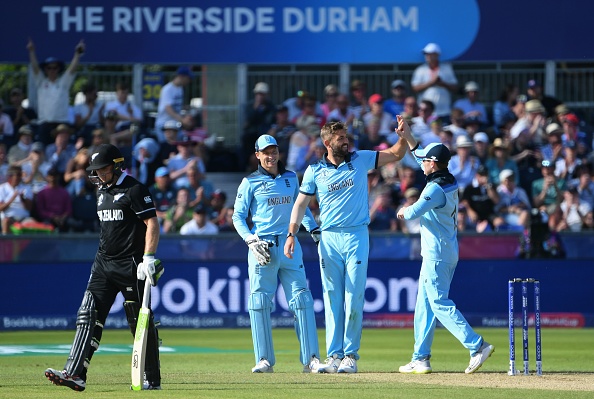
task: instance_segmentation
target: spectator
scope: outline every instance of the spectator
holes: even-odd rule
[[[451,92],[455,92],[458,87],[458,82],[451,65],[447,63],[440,63],[440,59],[441,49],[436,43],[429,43],[424,47],[423,51],[426,63],[417,67],[414,71],[411,84],[413,89],[418,95],[418,101],[429,100],[434,104],[435,114],[446,123],[449,123],[449,117],[451,109]]]
[[[46,179],[48,172],[52,166],[52,164],[46,160],[44,153],[44,148],[42,142],[34,142],[31,147],[31,151],[28,156],[21,164],[23,172],[23,176],[22,183],[30,187],[34,195],[43,189],[48,184]]]
[[[160,147],[156,140],[147,137],[140,140],[135,146],[133,152],[134,159],[138,173],[137,179],[142,183],[150,187],[154,182],[154,174],[159,165],[159,161],[158,156]]]
[[[33,131],[29,125],[23,125],[19,130],[19,135],[18,142],[9,149],[8,154],[8,163],[12,165],[13,164],[19,164],[23,162],[29,155],[31,151],[33,138]]]
[[[500,199],[495,208],[496,216],[494,222],[496,230],[505,230],[522,231],[527,229],[529,225],[531,205],[527,193],[521,188],[516,186],[514,172],[510,169],[503,169],[497,179],[501,182],[496,189]]]
[[[562,141],[563,129],[559,125],[555,123],[550,123],[546,128],[547,138],[548,144],[544,145],[541,149],[542,156],[544,160],[548,160],[555,164],[557,161],[563,157],[563,145]]]
[[[180,235],[216,235],[219,231],[217,226],[209,220],[206,207],[199,205],[194,209],[193,217],[190,221],[184,224],[180,229]]]
[[[46,159],[63,175],[65,173],[68,162],[75,156],[76,152],[74,145],[69,143],[72,132],[71,127],[65,124],[60,124],[51,133],[54,138],[54,142],[48,145],[45,150]]]
[[[226,205],[227,195],[223,190],[218,189],[214,191],[211,197],[210,204],[210,219],[215,225],[219,226],[224,224],[228,207]]]
[[[7,153],[6,146],[4,143],[0,143],[0,184],[5,183],[7,180],[7,174],[9,166],[7,159]]]
[[[339,94],[338,87],[334,84],[328,84],[324,89],[325,102],[321,106],[323,116],[326,121],[328,116],[337,106],[337,98]]]
[[[546,211],[550,218],[551,222],[550,226],[555,226],[557,221],[552,220],[563,197],[563,191],[566,190],[566,184],[564,179],[556,177],[554,173],[554,164],[547,160],[543,160],[542,163],[541,172],[543,177],[534,181],[532,184],[532,200],[534,207],[541,209]]]
[[[513,138],[518,136],[521,131],[528,130],[530,140],[539,145],[546,139],[545,130],[545,109],[539,100],[530,100],[525,105],[525,116],[517,120],[510,130],[510,137]]]
[[[374,94],[369,97],[368,102],[370,109],[370,111],[363,116],[363,120],[365,128],[365,133],[369,135],[369,126],[374,122],[380,136],[387,137],[393,130],[393,119],[391,115],[383,110],[383,97],[379,94]],[[364,148],[360,147],[358,148],[362,149]]]
[[[343,94],[339,94],[337,98],[337,107],[328,115],[327,120],[329,122],[334,122],[339,121],[343,123],[348,126],[350,131],[352,131],[352,125],[355,118],[355,113],[349,105],[348,95]]]
[[[476,171],[474,183],[467,186],[462,195],[460,202],[466,209],[470,223],[476,230],[476,232],[481,233],[486,231],[490,231],[494,228],[495,212],[495,207],[499,201],[499,196],[495,186],[489,182],[489,173],[487,168],[482,164]],[[499,225],[503,224],[500,221]]]
[[[10,101],[11,107],[7,107],[5,111],[10,117],[12,122],[14,132],[17,133],[22,126],[31,124],[31,122],[37,119],[37,114],[33,108],[24,108],[23,103],[24,97],[23,92],[20,88],[16,87],[10,90]],[[9,146],[15,143],[18,137],[13,137],[13,142],[7,142],[4,136],[5,143]]]
[[[531,190],[533,181],[541,177],[540,165],[542,160],[542,155],[538,147],[530,138],[528,129],[517,132],[518,136],[513,136],[510,145],[510,157],[516,164],[518,168],[519,180],[519,186],[523,188],[529,195],[530,200],[531,198]]]
[[[33,194],[31,190],[25,186],[21,184],[22,178],[22,167],[15,165],[8,167],[7,176],[7,182],[0,185],[0,214],[2,235],[8,234],[12,225],[16,222],[27,222],[34,221],[30,214],[33,204]]]
[[[179,232],[182,226],[186,223],[192,220],[194,211],[190,206],[189,199],[189,189],[186,187],[182,187],[177,191],[176,196],[175,204],[168,209],[163,225],[163,233],[175,233]]]
[[[411,119],[416,117],[419,116],[418,107],[418,103],[415,96],[409,96],[405,98],[404,105],[404,112],[403,116],[405,119],[409,118]]]
[[[469,137],[467,130],[465,128],[466,120],[464,116],[464,110],[457,108],[453,108],[450,114],[450,118],[451,124],[444,126],[444,128],[452,132],[454,140],[461,136],[465,136]]]
[[[38,193],[35,198],[35,207],[38,218],[41,222],[48,223],[52,225],[61,232],[65,232],[69,230],[68,221],[72,214],[72,205],[71,198],[67,190],[59,184],[60,174],[56,169],[50,169],[47,174],[47,186]]]
[[[206,170],[203,160],[195,155],[193,149],[196,144],[190,137],[184,137],[181,141],[177,142],[177,149],[178,153],[169,160],[167,167],[174,187],[177,189],[184,186],[188,186],[187,171],[192,168],[196,168],[199,173],[199,179],[203,180]]]
[[[210,205],[211,198],[215,190],[210,182],[202,178],[204,175],[199,172],[196,167],[187,169],[186,175],[188,180],[188,187],[190,191],[190,206],[193,210],[199,203],[208,208]]]
[[[565,115],[563,119],[563,127],[564,133],[562,136],[563,145],[569,141],[573,141],[579,146],[585,147],[586,151],[589,152],[592,150],[591,143],[588,143],[587,138],[587,134],[581,131],[580,130],[580,120],[574,113],[570,113]]]
[[[245,120],[241,142],[241,156],[240,163],[243,167],[247,166],[250,157],[253,153],[253,149],[256,141],[259,136],[268,132],[275,121],[276,112],[276,108],[269,98],[269,85],[264,82],[258,82],[253,89],[254,99],[248,103],[245,109]],[[293,115],[289,107],[289,120],[293,120]],[[300,108],[298,111],[293,111],[296,115],[301,112]],[[301,102],[303,96],[298,96],[299,100],[297,102]]]
[[[116,100],[105,103],[104,112],[110,115],[110,120],[114,121],[114,111],[115,113],[115,119],[117,122],[115,126],[115,131],[109,135],[110,143],[119,148],[127,162],[131,162],[132,145],[133,137],[136,132],[136,127],[141,126],[143,121],[143,117],[141,109],[129,100],[130,87],[127,82],[121,81],[116,84]],[[163,96],[163,89],[160,94]]]
[[[88,179],[85,183],[84,190],[80,192],[78,196],[72,198],[72,216],[68,221],[71,231],[78,233],[89,232],[94,233],[99,231],[99,221],[97,217],[97,197],[95,191],[95,186]]]
[[[353,80],[351,83],[351,93],[352,97],[351,108],[355,114],[356,118],[362,118],[366,113],[370,111],[367,98],[367,86],[363,81],[359,80]]]
[[[172,158],[178,153],[177,144],[181,138],[179,136],[179,132],[181,128],[181,124],[176,121],[167,121],[163,127],[163,131],[164,141],[160,142],[159,154],[156,161],[158,165],[167,165]]]
[[[291,121],[296,125],[300,124],[303,118],[315,118],[315,123],[321,128],[324,124],[326,119],[323,114],[318,111],[317,106],[317,101],[315,96],[310,95],[303,97],[303,110]]]
[[[428,100],[423,100],[419,106],[419,115],[411,120],[413,124],[411,127],[415,139],[424,147],[434,142],[438,142],[439,140],[432,131],[430,126],[432,121],[436,119],[434,112],[434,104]]]
[[[468,81],[465,85],[466,98],[460,99],[455,102],[453,106],[455,108],[461,109],[464,113],[464,117],[467,118],[472,116],[477,117],[482,125],[485,126],[489,124],[486,108],[479,100],[479,85],[473,81]]]
[[[404,113],[405,109],[404,104],[407,97],[407,88],[406,83],[402,80],[397,79],[391,82],[391,91],[392,97],[384,101],[383,107],[384,111],[391,115],[392,120],[396,121],[396,116]]]
[[[232,208],[226,208],[226,211],[224,220],[219,226],[219,232],[236,232],[235,225],[234,227],[232,218],[234,213],[234,209]]]
[[[498,99],[494,104],[493,109],[493,119],[495,131],[499,134],[499,127],[503,125],[505,119],[510,117],[510,116],[514,115],[512,108],[516,101],[516,99],[519,93],[519,88],[514,83],[509,83],[505,85]]]
[[[304,90],[298,90],[295,97],[290,98],[283,101],[282,105],[286,106],[288,110],[288,115],[289,121],[295,122],[294,121],[302,112],[304,107],[304,103],[306,99],[312,97],[312,96],[308,91]],[[324,114],[320,104],[316,102],[315,110],[317,115],[322,115]],[[253,152],[252,148],[253,148],[255,144],[249,149]]]
[[[568,181],[576,177],[575,172],[578,167],[582,165],[583,161],[577,157],[577,144],[572,141],[567,141],[564,146],[564,152],[563,157],[555,162],[555,175],[558,177]]]
[[[577,175],[577,179],[571,182],[573,186],[577,187],[578,193],[581,201],[584,201],[589,204],[592,209],[594,209],[594,181],[592,181],[592,176],[590,166],[589,164],[585,164],[580,166],[576,172]]]
[[[403,233],[408,234],[419,234],[421,229],[420,223],[420,219],[419,218],[415,219],[408,220],[402,219],[397,219],[400,225],[400,229]],[[401,208],[410,206],[416,202],[419,198],[420,194],[420,190],[415,187],[410,187],[403,193],[404,200],[403,204],[397,209],[400,210]]]
[[[492,184],[496,185],[500,184],[499,176],[502,171],[507,169],[512,171],[515,180],[514,184],[518,184],[519,180],[518,175],[518,169],[516,164],[509,156],[509,150],[501,138],[496,138],[490,149],[489,156],[485,163],[490,175],[489,178]]]
[[[184,87],[190,83],[193,77],[191,70],[186,66],[181,66],[177,69],[175,77],[161,89],[158,105],[158,112],[155,124],[155,128],[159,142],[163,142],[165,138],[162,134],[164,125],[168,121],[174,121],[181,124],[183,119],[181,113],[184,101]]]
[[[208,163],[208,149],[206,142],[210,136],[203,127],[198,127],[197,117],[198,113],[196,109],[181,110],[182,120],[182,136],[190,137],[196,144],[194,148],[195,155],[203,159],[205,163]]]
[[[11,117],[6,113],[4,113],[4,102],[0,97],[0,141],[11,146],[14,142],[14,128]]]
[[[383,186],[382,190],[377,195],[370,209],[370,216],[369,231],[390,231],[394,232],[398,230],[398,221],[396,217],[396,210],[392,204],[390,190],[388,186]]]
[[[553,116],[555,113],[555,107],[561,104],[561,101],[551,96],[545,95],[543,91],[540,83],[534,79],[528,80],[527,89],[527,94],[530,100],[534,99],[537,100],[544,106],[545,112],[547,116]]]
[[[481,123],[478,117],[474,116],[470,116],[466,118],[464,118],[464,124],[466,133],[469,137],[473,138],[475,134],[479,132],[481,129]]]
[[[450,172],[456,179],[458,183],[459,189],[463,192],[467,186],[471,184],[480,165],[480,161],[475,157],[471,155],[471,150],[473,146],[473,142],[466,136],[459,136],[456,142],[456,155],[452,156],[449,162],[448,168]]]
[[[75,71],[78,66],[80,58],[85,50],[85,45],[83,39],[76,45],[74,55],[68,69],[65,70],[64,62],[52,57],[47,58],[43,63],[38,64],[33,41],[29,40],[27,47],[35,85],[37,92],[37,109],[39,125],[37,140],[46,145],[51,144],[51,132],[60,124],[68,123],[68,116],[70,93],[70,89],[74,81],[75,75]]]
[[[78,137],[82,137],[83,141],[82,146],[87,147],[91,144],[92,138],[91,136],[93,131],[102,124],[105,104],[98,100],[97,87],[92,83],[88,82],[83,86],[82,91],[85,97],[85,102],[74,106],[74,123],[75,127],[78,131]]]
[[[165,219],[168,210],[174,203],[176,197],[176,193],[171,183],[168,169],[165,167],[159,167],[155,173],[155,184],[149,187],[149,192],[150,192],[156,207],[157,216],[161,225]]]
[[[560,220],[555,229],[557,231],[566,231],[577,232],[581,231],[583,226],[587,224],[587,220],[592,217],[592,207],[586,202],[581,200],[579,194],[577,187],[573,187],[563,193],[564,198],[560,205],[560,209],[562,214]]]
[[[75,197],[79,195],[84,191],[88,173],[86,169],[89,164],[90,157],[87,148],[83,147],[77,151],[76,155],[68,161],[64,175],[64,181],[67,191],[71,197]]]
[[[290,138],[296,129],[295,125],[289,121],[288,114],[288,108],[281,104],[276,111],[276,123],[272,125],[267,134],[275,137],[279,147],[280,160],[286,164],[287,156],[289,149]],[[337,112],[335,110],[330,113]]]

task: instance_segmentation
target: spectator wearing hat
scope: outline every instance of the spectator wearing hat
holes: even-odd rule
[[[498,179],[500,182],[496,189],[500,199],[495,208],[497,217],[493,220],[496,230],[503,230],[522,231],[528,228],[530,217],[531,204],[527,194],[524,189],[516,186],[516,179],[515,172],[510,169],[503,169],[499,174]]]
[[[489,124],[487,116],[487,112],[484,104],[479,101],[479,85],[473,81],[468,81],[465,85],[464,89],[466,97],[462,99],[458,99],[454,104],[453,107],[463,110],[465,119],[466,118],[473,116],[478,118],[481,124],[485,126]]]
[[[240,164],[243,168],[247,166],[253,153],[253,149],[256,141],[259,136],[268,132],[275,121],[276,113],[276,108],[269,97],[269,85],[265,82],[257,82],[253,90],[254,98],[246,105],[244,113],[244,122],[242,138]],[[289,117],[291,121],[294,116],[289,106]],[[301,112],[300,108],[297,113]],[[299,102],[302,101],[300,97]]]
[[[70,126],[66,124],[59,124],[52,132],[52,137],[54,138],[54,142],[46,146],[45,152],[46,158],[53,166],[56,169],[63,175],[66,170],[68,162],[75,156],[77,151],[74,145],[69,143],[72,135],[72,130]]]
[[[226,201],[227,203],[227,194],[223,191],[218,189],[213,192],[210,201],[210,217],[212,222],[219,227],[225,224],[227,211],[228,207]]]
[[[579,193],[577,187],[572,187],[563,192],[563,200],[560,205],[560,219],[555,229],[556,232],[563,231],[580,232],[587,223],[587,220],[592,218],[592,207],[587,202],[580,199]]]
[[[482,164],[476,171],[475,177],[472,184],[468,185],[461,196],[460,203],[466,208],[468,217],[470,223],[476,230],[476,232],[481,233],[487,231],[492,231],[494,227],[495,213],[495,207],[499,201],[499,196],[495,187],[489,180],[489,173],[487,168]]]
[[[183,119],[181,112],[183,108],[184,100],[184,87],[190,84],[193,75],[189,67],[185,66],[180,66],[177,70],[175,75],[172,80],[161,89],[158,105],[158,111],[155,123],[155,128],[159,142],[163,142],[165,139],[162,134],[165,122],[170,121],[175,121],[181,124]]]
[[[450,116],[450,121],[451,123],[444,126],[443,129],[448,130],[452,133],[454,142],[461,136],[470,136],[466,130],[466,121],[463,110],[458,108],[453,107]]]
[[[53,168],[47,171],[47,186],[36,195],[34,201],[36,215],[40,222],[48,223],[52,225],[61,232],[67,232],[69,229],[68,221],[72,214],[72,202],[71,197],[68,192],[60,183],[60,172]]]
[[[591,143],[588,142],[586,133],[580,131],[580,121],[578,117],[573,113],[568,113],[563,117],[562,121],[563,131],[562,140],[565,145],[569,141],[575,142],[578,146],[583,148],[578,152],[582,153],[586,152],[590,152],[592,149]]]
[[[42,142],[46,145],[50,144],[52,140],[51,133],[59,124],[68,123],[69,117],[69,99],[70,89],[74,81],[76,68],[78,67],[80,58],[85,50],[85,45],[83,39],[76,45],[73,57],[68,68],[64,71],[65,67],[64,62],[52,57],[46,59],[43,63],[39,64],[36,57],[35,46],[32,40],[29,40],[27,47],[35,85],[37,92],[37,111],[40,124],[38,128],[38,140]]]
[[[92,82],[88,82],[82,87],[82,92],[85,97],[85,101],[82,103],[74,106],[74,124],[76,129],[78,130],[77,135],[83,139],[82,146],[87,147],[91,144],[92,139],[91,134],[96,128],[102,124],[104,116],[104,109],[105,105],[102,101],[98,101],[98,94],[96,86]]]
[[[400,115],[405,112],[404,106],[407,95],[407,85],[403,80],[397,79],[392,81],[391,86],[391,98],[385,100],[383,104],[384,111],[391,115],[392,119],[396,121],[396,115]]]
[[[1,231],[4,235],[9,233],[11,225],[16,222],[23,222],[34,221],[30,213],[33,207],[33,193],[27,186],[22,184],[22,168],[17,165],[12,165],[8,168],[7,175],[7,181],[0,185],[0,209]]]
[[[52,168],[52,164],[46,160],[43,143],[39,142],[34,142],[31,147],[31,151],[26,159],[20,163],[22,167],[23,175],[22,183],[29,186],[34,194],[36,194],[44,188],[47,184],[46,178],[49,170]]]
[[[277,141],[279,149],[279,159],[286,164],[289,147],[290,139],[297,127],[289,121],[288,114],[288,108],[283,105],[279,105],[276,110],[276,120],[267,133],[269,135],[275,138]]]
[[[177,145],[183,136],[180,135],[181,123],[173,120],[165,122],[163,126],[163,133],[164,141],[159,143],[159,151],[156,163],[159,165],[167,165],[170,159],[174,157],[178,152]]]
[[[186,187],[182,187],[177,192],[175,202],[168,210],[163,224],[163,233],[178,233],[184,224],[192,220],[193,216],[194,210],[190,205],[189,189]]]
[[[534,99],[539,101],[545,109],[544,114],[547,116],[551,117],[555,115],[555,107],[563,103],[561,101],[553,97],[544,94],[542,86],[538,80],[532,79],[527,82],[527,94],[530,100]]]
[[[456,142],[456,154],[451,157],[448,168],[450,172],[456,179],[458,183],[459,189],[463,192],[467,186],[471,184],[480,165],[480,161],[475,157],[471,155],[473,144],[472,140],[466,136],[459,136]]]
[[[21,126],[30,124],[33,120],[37,119],[37,114],[34,109],[27,107],[27,108],[23,106],[24,95],[22,89],[18,87],[13,87],[10,92],[10,106],[6,107],[4,112],[11,118],[14,134],[10,137],[4,137],[4,141],[7,145],[8,148],[18,140],[17,134]]]
[[[20,164],[20,162],[26,159],[31,151],[31,147],[33,140],[33,132],[32,128],[28,125],[23,125],[19,130],[19,137],[17,143],[11,147],[8,151],[8,164]]]
[[[425,100],[431,101],[434,105],[436,115],[444,120],[444,123],[449,123],[449,117],[451,109],[451,93],[455,92],[458,88],[458,82],[451,64],[440,62],[441,49],[436,43],[429,43],[423,49],[426,63],[419,66],[414,71],[411,83],[414,92],[418,93],[418,102]]]
[[[535,208],[546,211],[550,218],[549,225],[552,229],[557,224],[558,220],[558,215],[556,215],[559,205],[563,199],[563,191],[567,189],[565,179],[556,177],[555,174],[555,166],[551,161],[543,160],[541,164],[541,172],[543,177],[534,181],[532,184],[532,203]]]
[[[509,146],[500,138],[496,138],[489,150],[489,158],[486,160],[485,165],[489,171],[490,175],[490,181],[497,186],[500,182],[499,177],[502,170],[511,170],[513,173],[516,186],[519,182],[517,164],[509,157]]]
[[[414,136],[417,141],[420,142],[421,146],[425,147],[434,142],[439,142],[439,138],[434,133],[431,128],[431,122],[436,119],[436,115],[434,113],[434,103],[428,100],[422,100],[419,106],[419,116],[412,119],[412,124],[411,128]]]
[[[174,188],[178,189],[184,186],[188,186],[188,181],[186,173],[189,169],[196,168],[200,174],[199,178],[203,180],[206,173],[206,169],[203,160],[195,155],[193,149],[196,144],[192,139],[186,136],[182,138],[182,140],[177,142],[177,149],[178,153],[169,159],[167,166]]]
[[[328,115],[337,107],[337,98],[339,94],[338,87],[334,84],[329,84],[325,86],[324,91],[325,102],[320,105],[321,109],[322,109],[322,113],[327,120]]]
[[[556,123],[551,123],[547,125],[545,130],[547,134],[547,143],[541,147],[541,151],[543,160],[548,160],[554,163],[563,156],[563,147],[562,136],[564,132],[562,127]]]
[[[545,113],[545,109],[539,100],[533,99],[525,103],[525,115],[517,120],[510,130],[510,137],[513,138],[518,136],[520,132],[527,130],[531,140],[532,141],[539,145],[546,140],[545,123],[546,125]]]
[[[392,133],[394,129],[394,122],[395,120],[392,115],[385,111],[383,105],[384,100],[382,96],[376,93],[371,95],[368,100],[370,111],[363,116],[363,120],[365,128],[365,133],[369,135],[369,127],[372,121],[376,124],[379,135],[386,137]],[[359,149],[363,149],[360,145]]]
[[[162,226],[169,208],[174,204],[176,196],[176,191],[173,186],[169,174],[169,170],[164,166],[158,168],[155,172],[155,183],[148,188],[155,204],[158,219],[161,226]]]
[[[8,145],[12,145],[14,142],[14,128],[12,120],[8,114],[3,112],[4,110],[4,102],[0,97],[0,141]]]
[[[155,139],[147,137],[140,140],[135,146],[133,150],[133,155],[135,164],[135,169],[138,170],[138,175],[136,178],[145,185],[150,186],[154,183],[154,174],[156,170],[160,165],[158,162],[158,158],[160,146]]]
[[[480,161],[481,165],[484,165],[489,156],[489,145],[490,141],[488,135],[484,132],[476,132],[472,138],[473,143],[473,147],[472,154]]]
[[[518,86],[512,83],[507,83],[501,92],[498,99],[495,102],[493,106],[493,119],[495,132],[499,134],[499,127],[503,125],[504,118],[509,116],[513,114],[512,107],[516,103],[516,99],[519,93],[519,89]]]
[[[191,220],[181,226],[180,231],[179,231],[181,235],[216,235],[219,231],[217,226],[212,222],[209,219],[207,208],[199,204],[194,210]]]
[[[569,141],[565,143],[564,148],[563,156],[554,163],[555,167],[554,174],[559,178],[565,179],[565,181],[571,180],[577,177],[575,173],[577,168],[578,168],[585,162],[577,156],[577,149],[578,145],[573,141]]]

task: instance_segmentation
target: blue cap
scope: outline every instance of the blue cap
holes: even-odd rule
[[[256,142],[255,147],[256,152],[259,152],[270,146],[278,146],[277,142],[274,137],[273,137],[269,135],[263,135],[258,138]]]
[[[444,163],[448,163],[451,157],[450,149],[444,145],[440,143],[430,143],[426,148],[415,150],[414,154],[417,158],[421,158],[424,160],[431,160],[437,162]]]
[[[189,67],[185,66],[181,66],[177,69],[177,73],[175,74],[180,75],[187,76],[190,78],[194,77]]]
[[[166,167],[160,167],[156,170],[155,174],[155,177],[159,177],[168,176],[169,174],[168,168]]]

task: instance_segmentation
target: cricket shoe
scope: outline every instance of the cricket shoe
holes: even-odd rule
[[[338,373],[357,373],[357,367],[356,360],[354,355],[346,355],[342,360],[337,370]]]
[[[325,362],[318,367],[318,373],[337,373],[339,367],[340,367],[342,359],[338,358],[338,355],[334,354],[326,359]]]
[[[160,390],[162,389],[160,384],[152,383],[151,384],[148,380],[144,380],[143,385],[143,390]]]
[[[56,370],[51,368],[45,369],[45,376],[54,384],[60,386],[65,386],[70,388],[76,391],[84,391],[86,387],[86,382],[78,376],[69,376],[65,370],[61,371]]]
[[[399,372],[407,374],[428,374],[432,372],[432,370],[429,359],[428,358],[424,359],[414,360],[407,364],[399,367]]]
[[[494,346],[489,344],[484,340],[483,343],[477,352],[474,353],[471,357],[469,365],[464,372],[467,374],[471,374],[478,370],[482,365],[491,355],[494,351]]]
[[[273,373],[273,366],[271,366],[267,359],[262,358],[258,363],[257,363],[255,367],[252,368],[252,373]]]
[[[310,363],[303,366],[303,373],[318,373],[319,368],[322,364],[319,359],[315,356],[312,356]]]

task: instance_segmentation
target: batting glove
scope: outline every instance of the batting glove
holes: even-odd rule
[[[137,280],[144,280],[148,278],[152,286],[156,286],[160,278],[164,272],[164,268],[160,260],[151,255],[143,255],[143,261],[138,265],[137,272]]]
[[[249,235],[245,241],[260,266],[264,266],[270,262],[271,256],[269,248],[269,242],[262,240],[261,241],[257,235]]]
[[[319,243],[321,239],[321,231],[319,227],[317,227],[311,231],[310,234],[312,238],[316,245],[319,245]]]

